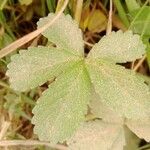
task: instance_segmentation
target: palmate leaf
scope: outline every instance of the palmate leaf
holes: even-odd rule
[[[35,125],[34,132],[39,135],[40,140],[49,141],[53,143],[62,142],[66,140],[73,135],[73,134],[84,120],[84,116],[87,112],[87,106],[90,100],[91,90],[93,88],[100,98],[102,111],[100,114],[105,122],[113,118],[108,116],[104,119],[105,115],[104,114],[108,112],[110,115],[112,110],[114,114],[118,114],[121,121],[125,118],[136,121],[142,118],[149,120],[150,110],[149,111],[150,102],[150,93],[148,88],[143,79],[135,73],[115,64],[130,61],[140,58],[144,53],[145,46],[142,43],[138,35],[134,35],[128,31],[124,33],[120,31],[111,33],[111,34],[105,37],[97,44],[93,48],[87,58],[84,58],[83,43],[81,31],[78,28],[76,23],[68,16],[61,15],[59,19],[48,29],[42,34],[57,46],[55,47],[43,47],[31,48],[27,51],[22,51],[18,54],[12,57],[12,61],[8,66],[7,74],[10,78],[11,87],[19,91],[24,91],[42,84],[49,80],[55,79],[53,82],[38,101],[33,111],[34,116],[31,122]],[[85,124],[81,129],[81,133],[89,135],[87,138],[87,150],[91,149],[88,139],[93,140],[92,150],[99,149],[105,149],[109,148],[113,150],[121,149],[124,144],[124,140],[122,130],[122,121],[121,123],[115,119],[115,123],[106,124],[102,122]],[[38,22],[38,27],[42,26],[49,20],[54,18],[55,14],[51,14],[47,17],[42,19]],[[72,149],[78,147],[78,143],[83,149],[85,145],[84,139],[75,144],[75,143],[70,144]],[[101,132],[97,135],[101,139],[104,137],[108,138],[108,144],[106,140],[92,139],[91,133],[97,134],[97,130]],[[140,133],[135,129],[136,134],[141,137],[145,135]],[[78,137],[80,131],[74,135]],[[132,128],[131,122],[129,126],[129,128]],[[109,138],[109,131],[111,135]],[[120,143],[117,145],[114,143]],[[88,130],[89,133],[85,132]]]
[[[69,150],[123,150],[123,146],[125,145],[124,133],[123,128],[121,125],[115,124],[111,124],[101,121],[90,121],[92,122],[87,122],[82,125],[78,130],[74,136],[68,141],[69,146]]]
[[[150,108],[149,110],[150,104],[150,100],[149,102],[150,94],[149,89],[145,83],[144,85],[144,80],[134,72],[130,70],[125,69],[122,67],[118,65],[114,65],[110,62],[106,61],[102,59],[98,61],[90,59],[87,62],[87,66],[91,79],[92,82],[94,86],[95,91],[100,95],[101,99],[101,101],[114,111],[120,116],[132,119],[149,118],[150,112]]]
[[[20,51],[20,54],[18,54],[14,55],[11,59],[12,60],[8,67],[7,75],[9,76],[11,85],[12,88],[18,91],[23,91],[27,90],[31,88],[34,88],[44,83],[48,80],[54,79],[56,77],[69,66],[75,64],[77,60],[81,59],[80,58],[72,54],[66,50],[62,50],[51,47],[51,48],[41,46],[39,47],[31,47],[26,51]]]
[[[39,100],[39,102],[33,110],[34,116],[32,120],[33,124],[35,124],[35,128],[34,129],[35,133],[37,133],[41,141],[42,140],[46,141],[50,141],[53,143],[57,143],[58,141],[62,142],[72,135],[77,128],[80,124],[80,123],[84,121],[85,117],[84,116],[87,112],[87,106],[89,102],[91,90],[90,91],[91,86],[89,77],[86,70],[85,69],[83,62],[78,64],[77,65],[77,66],[72,69],[72,68],[68,69],[66,73],[57,78],[55,82],[50,85],[49,89],[45,91],[43,95]]]

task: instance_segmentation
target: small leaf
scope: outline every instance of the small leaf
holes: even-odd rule
[[[150,142],[150,133],[149,135],[150,131],[150,120],[146,120],[142,119],[140,120],[135,121],[133,120],[127,120],[127,122],[126,123],[130,130],[134,132],[137,136],[144,139],[148,142]]]
[[[96,121],[92,122],[87,122],[82,125],[76,133],[68,142],[69,146],[69,150],[123,150],[123,147],[125,144],[124,134],[122,126],[121,126],[117,124],[110,124],[100,121]]]
[[[82,56],[84,56],[84,44],[83,42],[81,30],[78,27],[77,23],[68,15],[65,16],[63,13],[59,18],[59,19],[55,21],[51,27],[45,30],[42,34],[46,37],[48,38],[48,40],[52,42],[62,49],[62,48],[67,49],[74,54]],[[53,19],[56,15],[52,13],[51,13],[47,16],[49,17],[41,18],[37,24],[38,24],[38,27],[40,27],[47,23],[48,21]]]
[[[39,99],[37,104],[33,110],[34,116],[32,120],[32,123],[36,125],[35,126],[34,130],[36,134],[38,134],[40,140],[49,141],[52,143],[62,142],[68,139],[76,130],[83,120],[84,122],[85,116],[84,116],[87,112],[87,106],[89,102],[90,96],[90,90],[91,84],[87,73],[82,63],[84,62],[82,62],[72,69],[68,69],[68,71],[62,75],[57,78],[55,82],[52,83],[49,87],[49,89],[44,92],[43,96]]]
[[[125,69],[122,67],[118,65],[114,65],[110,62],[101,59],[100,61],[92,60],[92,59],[87,61],[87,67],[95,90],[97,94],[99,94],[101,98],[101,101],[109,108],[116,112],[119,116],[129,118],[136,119],[145,118],[149,118],[150,112],[150,108],[149,110],[150,104],[150,100],[149,102],[150,94],[149,89],[147,85],[144,82],[143,78],[139,76],[134,72],[130,70]]]
[[[60,49],[44,47],[40,46],[41,47],[33,47],[28,49],[30,50],[26,51],[20,51],[20,54],[17,54],[11,57],[12,60],[8,67],[7,75],[9,76],[11,85],[12,88],[18,91],[23,91],[27,90],[31,88],[34,88],[44,83],[49,79],[50,80],[55,78],[56,77],[69,66],[74,65],[79,58],[65,50],[60,50]]]
[[[128,61],[132,61],[136,59],[141,58],[142,56],[145,52],[145,47],[142,42],[139,35],[133,35],[131,31],[128,31],[124,33],[121,31],[117,31],[119,32],[113,32],[110,34],[106,36],[102,37],[102,39],[96,44],[94,46],[89,54],[88,58],[103,59],[101,58],[113,60],[115,62],[119,63],[123,63]]]

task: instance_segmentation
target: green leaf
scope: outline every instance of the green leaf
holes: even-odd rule
[[[41,47],[33,47],[28,49],[28,51],[20,51],[20,54],[15,55],[11,58],[12,60],[8,67],[7,75],[9,76],[11,85],[12,88],[18,91],[22,91],[29,90],[27,89],[38,87],[36,86],[44,84],[47,80],[51,80],[58,76],[60,73],[64,71],[67,66],[71,66],[74,65],[79,58],[65,50],[60,50],[60,49],[44,47],[40,46]]]
[[[89,54],[88,58],[103,59],[101,58],[113,60],[115,62],[119,63],[123,63],[128,61],[132,61],[141,57],[145,52],[145,47],[142,42],[139,35],[133,35],[131,31],[128,31],[124,33],[121,31],[116,31],[118,32],[113,32],[110,34],[106,36],[102,37],[102,39],[96,44],[94,46]]]
[[[77,23],[68,15],[65,16],[63,13],[59,18],[59,19],[55,21],[51,27],[45,30],[42,34],[46,37],[48,38],[48,40],[52,42],[58,46],[58,47],[66,49],[73,53],[77,55],[84,56],[84,45],[82,37],[81,31],[78,27]],[[48,21],[53,19],[56,15],[52,13],[50,13],[47,17],[43,18],[41,18],[37,24],[38,24],[38,27],[40,27],[47,23]]]
[[[102,121],[94,121],[92,122],[88,122],[84,123],[76,133],[68,142],[69,146],[69,150],[123,150],[123,145],[125,145],[124,132],[122,126],[117,124],[112,124],[106,123]]]
[[[150,95],[148,86],[144,83],[144,79],[140,76],[139,76],[134,72],[130,70],[125,69],[122,67],[118,65],[114,65],[110,62],[101,59],[100,61],[90,59],[88,60],[87,61],[87,67],[95,90],[97,94],[99,94],[103,103],[115,112],[120,116],[128,118],[136,119],[145,118],[149,118],[150,112],[150,108],[149,110],[150,104],[150,100],[149,102]]]
[[[7,74],[10,78],[11,87],[16,90],[20,91],[24,91],[28,89],[33,88],[44,83],[48,80],[54,80],[38,101],[33,111],[34,116],[32,122],[35,126],[34,130],[36,134],[38,134],[40,140],[45,141],[49,141],[52,143],[63,142],[69,139],[74,134],[75,134],[69,142],[70,149],[95,150],[99,149],[106,150],[119,150],[123,149],[124,139],[123,126],[125,124],[139,136],[149,141],[149,137],[145,133],[150,130],[148,129],[144,125],[143,119],[149,122],[150,108],[150,100],[149,102],[150,94],[149,89],[145,83],[143,78],[132,71],[115,64],[134,60],[141,57],[144,53],[144,48],[145,48],[138,35],[134,35],[129,31],[122,33],[121,31],[113,32],[109,35],[102,38],[100,42],[94,46],[88,57],[84,59],[84,50],[82,36],[81,32],[78,28],[77,24],[68,16],[61,15],[59,19],[48,29],[42,34],[57,46],[55,47],[41,47],[31,48],[27,51],[20,51],[20,54],[17,54],[12,57],[12,61],[8,66]],[[87,105],[91,107],[93,113],[99,118],[106,122],[99,121],[86,123],[77,131],[78,128],[85,119],[85,115],[87,112]],[[51,14],[49,16],[40,20],[38,24],[39,28],[49,21],[57,15]],[[94,101],[89,105],[93,87],[99,98],[93,103]],[[139,131],[134,122],[138,124],[141,120]]]
[[[84,122],[85,116],[84,116],[87,112],[87,106],[89,102],[90,96],[90,89],[91,85],[89,77],[87,72],[82,61],[77,66],[72,69],[68,69],[65,73],[57,78],[55,82],[54,82],[50,85],[48,90],[45,91],[43,95],[39,100],[37,104],[33,110],[34,116],[32,120],[32,123],[36,125],[35,126],[34,130],[36,134],[38,134],[40,140],[49,141],[52,143],[62,142],[68,139],[76,130],[83,120]]]
[[[130,18],[132,22],[131,21],[131,26],[130,28],[134,31],[132,32],[140,34],[150,37],[150,29],[149,31],[150,23],[150,6],[145,6],[141,8],[135,10],[130,13]],[[136,15],[139,14],[138,16]]]

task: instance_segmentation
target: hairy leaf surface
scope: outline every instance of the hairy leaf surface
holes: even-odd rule
[[[9,76],[11,85],[12,88],[18,91],[23,91],[27,90],[31,88],[34,88],[44,83],[48,80],[54,79],[56,77],[68,67],[66,66],[70,66],[74,65],[79,58],[65,50],[62,50],[51,47],[51,48],[41,46],[39,47],[29,48],[28,51],[20,51],[20,54],[17,54],[12,57],[12,60],[8,67],[7,75]]]
[[[106,36],[102,37],[102,39],[96,44],[95,44],[90,53],[88,57],[90,58],[91,57],[96,59],[100,59],[104,58],[106,59],[110,59],[116,62],[121,63],[134,60],[142,57],[142,56],[145,52],[145,47],[142,42],[139,35],[132,35],[134,34],[130,31],[124,32],[124,33],[121,31],[116,31],[118,32],[113,32],[110,34]]]
[[[14,55],[11,62],[8,66],[7,74],[10,79],[11,87],[16,90],[20,91],[24,91],[42,84],[49,80],[54,80],[48,88],[39,99],[33,111],[34,116],[31,122],[35,125],[34,132],[38,135],[40,140],[45,141],[50,141],[51,143],[64,142],[74,135],[68,143],[71,150],[80,150],[122,150],[125,143],[124,140],[123,126],[126,125],[140,137],[150,142],[150,136],[146,133],[150,132],[149,123],[148,124],[150,113],[150,94],[149,89],[145,83],[143,78],[132,71],[115,64],[118,63],[122,63],[135,60],[143,56],[145,47],[138,35],[133,35],[131,31],[128,31],[124,33],[122,31],[114,32],[107,36],[104,36],[92,49],[87,58],[84,58],[84,46],[81,31],[69,15],[66,16],[62,14],[58,20],[42,33],[50,41],[57,47],[44,47],[42,46],[28,49],[28,51],[23,50],[18,54]],[[97,118],[101,118],[103,121],[88,122],[84,123],[78,130],[78,128],[85,119],[85,115],[87,112],[87,105],[90,106],[91,111]],[[51,13],[48,17],[42,18],[38,23],[38,27],[41,27],[56,16],[55,14]],[[96,99],[91,98],[91,94],[96,94]],[[91,104],[88,103],[91,99]]]
[[[79,64],[79,65],[72,69],[68,69],[68,71],[56,79],[56,81],[52,83],[49,87],[49,89],[45,91],[42,97],[40,98],[38,103],[33,110],[34,116],[32,121],[35,125],[34,132],[39,135],[40,140],[49,141],[53,143],[62,142],[70,137],[74,132],[80,124],[84,120],[85,116],[84,116],[87,112],[87,104],[89,103],[90,95],[90,88],[91,86],[89,78],[87,73],[83,64]]]
[[[69,146],[69,150],[123,150],[123,145],[125,145],[124,133],[123,130],[122,126],[121,126],[117,124],[109,124],[102,121],[94,121],[92,122],[88,122],[84,123],[76,133],[68,142]]]
[[[65,16],[63,13],[59,18],[59,19],[55,21],[51,27],[47,29],[42,33],[44,36],[48,38],[48,40],[52,42],[58,46],[58,47],[66,49],[73,53],[77,55],[84,56],[84,45],[82,37],[81,31],[78,27],[77,23],[68,15]],[[47,23],[48,21],[53,19],[56,15],[52,13],[45,17],[46,18],[41,18],[37,24],[38,24],[38,27],[40,27]]]
[[[134,72],[130,70],[125,69],[122,67],[118,65],[114,65],[110,62],[101,59],[100,61],[92,60],[88,60],[87,63],[87,67],[90,74],[91,79],[95,89],[96,93],[100,95],[101,99],[102,102],[107,105],[110,109],[114,110],[117,114],[123,117],[135,119],[145,118],[149,118],[150,112],[150,108],[149,110],[150,104],[150,100],[149,102],[150,95],[149,90],[143,79]]]

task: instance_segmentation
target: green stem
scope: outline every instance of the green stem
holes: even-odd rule
[[[129,21],[126,15],[126,13],[122,5],[121,4],[120,0],[114,0],[114,3],[118,11],[119,16],[124,24],[125,24],[126,27],[129,27]]]

